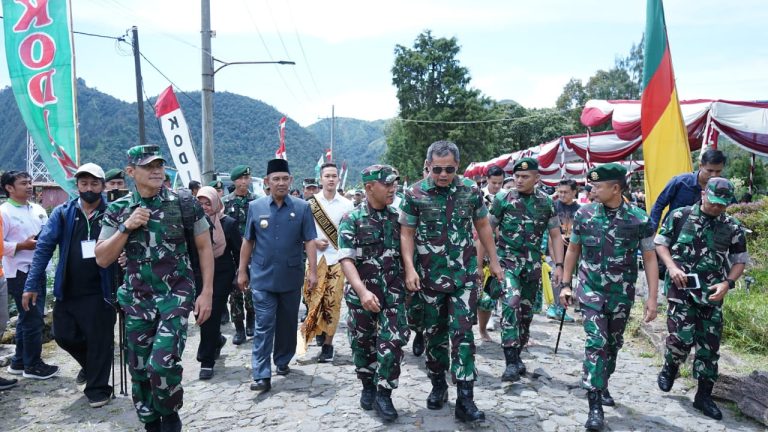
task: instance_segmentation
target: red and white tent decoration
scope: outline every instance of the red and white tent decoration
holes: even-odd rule
[[[556,178],[574,178],[583,181],[583,174],[573,162],[579,162],[585,171],[595,163],[621,162],[627,165],[630,172],[642,171],[642,162],[625,160],[642,145],[640,125],[640,101],[626,100],[590,100],[586,104],[581,116],[581,122],[590,129],[611,121],[612,131],[564,136],[531,148],[503,155],[485,162],[472,162],[463,173],[468,177],[485,175],[490,165],[496,165],[511,173],[513,164],[523,157],[534,157],[538,159],[543,180],[548,184]],[[768,156],[768,103],[700,99],[680,102],[681,109],[688,132],[691,150],[698,150],[704,141],[709,146],[717,146],[718,134],[722,134],[748,152]]]

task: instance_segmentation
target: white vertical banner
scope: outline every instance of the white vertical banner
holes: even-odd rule
[[[200,166],[196,156],[187,124],[171,85],[159,95],[155,105],[156,115],[160,121],[162,130],[165,137],[179,177],[184,185],[188,185],[191,180],[202,181]]]

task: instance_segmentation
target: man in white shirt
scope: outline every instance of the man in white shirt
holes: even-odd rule
[[[332,163],[325,163],[320,170],[321,192],[309,199],[310,207],[315,223],[318,237],[315,241],[317,248],[317,287],[310,290],[305,282],[304,297],[307,305],[308,313],[302,325],[302,333],[306,343],[314,337],[324,335],[323,339],[318,338],[318,342],[322,342],[322,348],[317,362],[332,362],[334,355],[332,342],[339,321],[344,282],[344,278],[338,258],[338,225],[343,215],[354,209],[353,203],[337,192],[337,185],[339,180],[337,166]]]
[[[7,281],[9,294],[13,297],[19,314],[16,329],[16,351],[7,370],[10,374],[43,380],[55,376],[59,371],[59,367],[45,364],[41,358],[44,308],[45,304],[45,286],[39,287],[40,294],[31,308],[26,312],[22,306],[22,297],[28,273],[30,269],[37,242],[37,238],[48,219],[46,212],[40,205],[30,202],[33,192],[32,180],[29,174],[23,171],[6,171],[0,179],[0,185],[8,197],[7,201],[0,206],[3,222],[3,266]]]

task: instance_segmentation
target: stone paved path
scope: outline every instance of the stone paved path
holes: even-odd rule
[[[449,405],[438,411],[427,410],[425,400],[430,388],[422,358],[413,357],[408,346],[399,388],[393,392],[393,401],[401,416],[394,425],[384,426],[372,412],[361,411],[358,404],[360,386],[354,375],[345,328],[336,337],[336,357],[333,364],[318,364],[313,360],[320,348],[311,347],[305,357],[292,361],[292,373],[286,377],[274,377],[272,391],[262,395],[250,391],[250,343],[235,347],[228,342],[216,367],[216,376],[208,382],[198,380],[199,365],[194,356],[199,340],[198,328],[191,326],[184,358],[185,404],[181,412],[185,430],[197,431],[262,430],[330,431],[409,430],[443,431],[470,429],[454,421],[455,388],[449,391]],[[498,340],[499,332],[491,332],[494,342],[477,345],[477,362],[480,374],[475,390],[477,404],[485,411],[488,421],[475,429],[502,431],[582,431],[587,409],[585,394],[578,386],[583,355],[583,331],[579,324],[566,325],[558,356],[552,355],[558,326],[537,314],[532,327],[533,343],[523,356],[530,373],[518,383],[502,384],[499,378],[503,369],[503,355]],[[628,343],[620,354],[617,371],[610,387],[619,406],[606,409],[607,429],[615,431],[745,431],[765,430],[761,426],[723,407],[725,418],[720,423],[703,417],[691,407],[695,384],[689,380],[679,380],[672,392],[666,395],[656,388],[655,379],[659,360],[648,356],[641,347]],[[133,410],[129,396],[119,396],[104,408],[92,409],[73,381],[78,367],[67,355],[53,343],[44,346],[44,359],[63,367],[59,377],[43,382],[22,379],[18,388],[0,393],[0,430],[121,431],[142,429]],[[230,324],[222,327],[230,341],[233,331]],[[542,374],[538,379],[530,375],[534,370]],[[11,347],[4,345],[2,353],[6,355]]]

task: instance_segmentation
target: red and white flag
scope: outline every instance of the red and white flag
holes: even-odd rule
[[[198,181],[202,179],[200,168],[186,121],[171,85],[158,96],[155,105],[156,115],[160,121],[162,130],[167,142],[176,168],[185,185],[194,180]]]
[[[326,159],[328,162],[332,162],[332,152],[330,148],[327,148],[325,154]]]
[[[341,171],[340,172],[339,177],[342,181],[341,186],[342,189],[345,189],[346,180],[348,171],[347,164],[346,160],[345,160],[342,165]]]
[[[285,137],[286,117],[282,117],[279,123],[279,142],[280,144],[278,149],[275,153],[275,158],[287,160],[287,155],[285,143]]]

